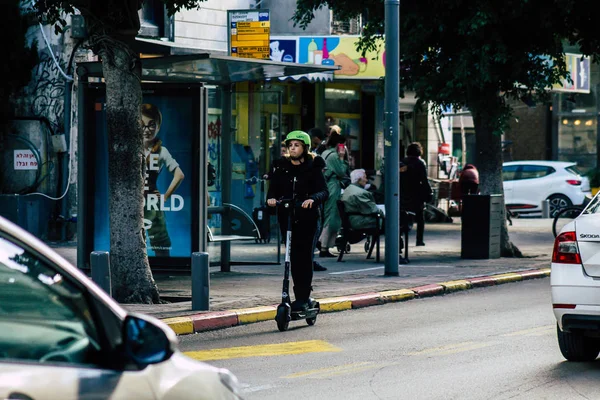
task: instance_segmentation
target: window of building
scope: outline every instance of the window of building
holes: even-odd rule
[[[139,36],[158,38],[167,37],[172,41],[172,22],[171,18],[167,17],[164,3],[157,0],[145,0],[139,12],[141,27],[140,26]]]

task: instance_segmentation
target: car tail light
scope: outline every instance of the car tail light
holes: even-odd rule
[[[579,180],[570,179],[566,181],[567,183],[571,185],[578,186],[582,184],[582,182],[583,181]]]
[[[552,263],[575,264],[581,264],[581,260],[576,239],[576,232],[565,232],[557,236],[555,240],[552,258]]]

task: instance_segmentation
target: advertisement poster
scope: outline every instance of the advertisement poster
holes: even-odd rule
[[[297,59],[297,39],[281,38],[271,38],[270,43],[270,60],[280,62],[290,62],[295,63]]]
[[[373,52],[368,53],[363,57],[356,49],[356,45],[359,39],[359,36],[327,36],[323,37],[299,37],[298,46],[298,62],[302,64],[331,65],[337,65],[342,68],[334,72],[335,78],[362,79],[378,79],[385,75],[385,59],[384,44],[382,40],[379,53]]]
[[[149,257],[190,257],[192,250],[192,207],[193,145],[195,137],[194,96],[198,93],[193,91],[181,92],[173,91],[166,95],[159,95],[154,93],[144,94],[142,108],[142,120],[144,139],[144,153],[146,160],[146,172],[144,190],[144,232]],[[99,99],[95,105],[97,133],[95,146],[96,154],[94,233],[94,250],[109,251],[108,167],[108,149],[105,118],[104,99]]]

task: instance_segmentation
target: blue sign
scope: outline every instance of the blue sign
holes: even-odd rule
[[[270,39],[270,61],[289,62],[296,62],[297,39]]]

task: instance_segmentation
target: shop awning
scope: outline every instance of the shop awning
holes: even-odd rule
[[[314,73],[330,73],[340,68],[336,66],[308,65],[294,63],[240,58],[206,53],[199,54],[177,55],[142,59],[142,80],[147,81],[193,83],[226,84],[248,81],[257,81],[282,78],[292,76],[301,76]],[[102,77],[102,67],[100,62],[85,62],[77,64],[86,68],[90,76]]]
[[[284,77],[280,77],[279,80],[283,81],[292,82],[328,82],[334,80],[334,72],[320,72],[318,73],[312,73],[308,74],[296,75]]]

